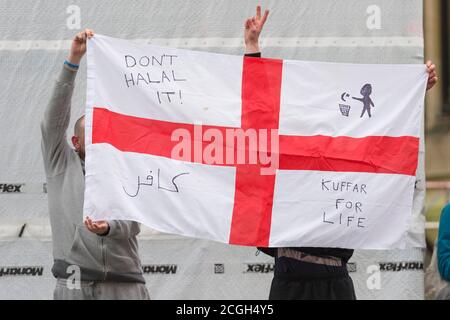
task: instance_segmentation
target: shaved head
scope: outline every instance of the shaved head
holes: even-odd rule
[[[77,120],[74,126],[74,135],[80,137],[84,132],[84,122],[85,116],[83,115]]]

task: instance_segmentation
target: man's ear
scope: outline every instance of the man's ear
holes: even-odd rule
[[[78,151],[80,147],[79,141],[79,137],[75,136],[72,136],[71,140],[74,147],[76,151]]]

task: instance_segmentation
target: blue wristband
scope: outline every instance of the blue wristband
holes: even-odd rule
[[[73,64],[69,62],[66,60],[65,59],[64,64],[74,69],[78,69],[79,67],[79,65],[77,64]]]

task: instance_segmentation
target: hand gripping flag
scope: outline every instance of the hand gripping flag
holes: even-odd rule
[[[97,220],[135,220],[162,232],[212,240],[239,245],[275,247],[294,246],[375,249],[403,248],[411,216],[427,75],[425,65],[364,65],[282,60],[227,55],[152,46],[96,35],[88,44],[88,75],[86,121],[86,181],[84,213]]]

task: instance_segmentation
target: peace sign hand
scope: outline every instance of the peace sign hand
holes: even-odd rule
[[[261,6],[258,5],[256,9],[256,15],[250,18],[245,21],[245,31],[244,33],[246,49],[246,53],[254,53],[260,51],[259,46],[259,37],[265,23],[269,14],[269,10],[265,10],[264,15],[261,15]]]

